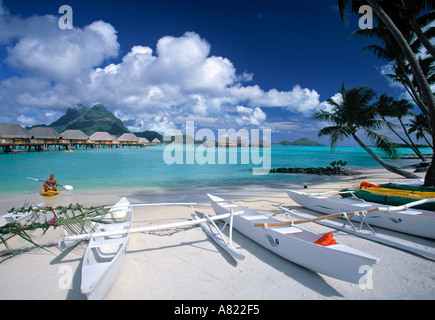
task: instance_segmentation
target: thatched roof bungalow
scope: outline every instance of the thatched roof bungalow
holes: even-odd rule
[[[21,145],[29,142],[30,138],[28,131],[21,126],[17,124],[0,124],[0,144],[3,145]]]
[[[60,138],[60,134],[55,130],[49,127],[37,127],[30,129],[28,132],[31,137],[31,139],[34,139],[41,144],[48,145],[50,145],[57,144]]]
[[[159,139],[158,138],[154,138],[156,139],[152,140],[152,144],[155,145],[157,145],[161,143]]]
[[[119,141],[121,145],[135,145],[139,144],[139,139],[135,134],[131,133],[125,133],[119,137],[118,140]]]
[[[60,134],[62,139],[68,143],[71,144],[75,145],[80,144],[84,144],[88,143],[89,138],[83,131],[79,130],[66,130]]]
[[[96,132],[89,137],[89,141],[95,144],[102,145],[110,145],[114,143],[114,140],[112,135],[111,135],[107,132]]]
[[[143,137],[139,137],[138,140],[139,144],[140,144],[145,146],[149,144],[149,140]]]

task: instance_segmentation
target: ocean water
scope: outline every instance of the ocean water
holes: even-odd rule
[[[107,188],[143,188],[204,185],[217,185],[225,183],[260,183],[273,180],[283,180],[296,183],[303,180],[302,175],[290,174],[267,173],[268,168],[289,167],[310,167],[329,166],[330,162],[340,160],[347,161],[350,168],[367,167],[380,167],[362,148],[338,147],[332,153],[329,147],[305,147],[271,146],[269,155],[259,148],[216,148],[214,152],[201,150],[196,147],[180,147],[170,153],[165,145],[145,148],[101,149],[76,149],[72,152],[57,151],[53,150],[46,152],[24,152],[16,154],[8,154],[0,153],[0,198],[13,194],[23,194],[40,190],[43,184],[25,178],[46,179],[52,172],[59,184],[72,185],[75,190],[83,191]],[[266,171],[260,171],[263,175],[254,174],[253,169],[263,167]],[[402,154],[412,154],[411,150],[401,149]],[[395,165],[401,165],[400,160]]]

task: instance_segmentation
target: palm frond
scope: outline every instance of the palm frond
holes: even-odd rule
[[[74,205],[72,204],[66,207],[59,207],[55,208],[49,207],[41,208],[29,206],[16,209],[12,208],[9,212],[21,213],[27,213],[31,214],[31,218],[23,222],[12,222],[0,227],[0,240],[7,248],[7,241],[1,236],[8,234],[18,236],[39,248],[47,250],[34,242],[29,234],[30,231],[38,230],[42,230],[44,235],[51,227],[55,228],[62,226],[69,232],[73,234],[79,234],[85,232],[89,232],[98,223],[110,223],[110,219],[102,219],[109,211],[106,206],[102,206],[86,208],[79,204]]]
[[[368,130],[366,130],[366,134],[369,139],[369,140],[373,142],[375,147],[382,151],[382,152],[390,158],[394,160],[398,158],[398,154],[396,150],[388,137],[384,136],[372,131]]]

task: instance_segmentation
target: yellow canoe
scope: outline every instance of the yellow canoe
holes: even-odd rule
[[[56,190],[45,190],[44,187],[41,191],[41,195],[46,196],[53,196],[59,194],[59,190],[58,189]]]
[[[435,192],[421,191],[402,190],[378,187],[361,187],[356,189],[357,190],[369,192],[373,194],[382,195],[386,196],[401,197],[418,200],[421,199],[431,198],[435,198]]]

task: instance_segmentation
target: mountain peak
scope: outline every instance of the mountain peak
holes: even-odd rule
[[[124,126],[121,120],[117,118],[101,104],[97,104],[89,109],[83,105],[78,105],[72,108],[68,108],[66,114],[48,126],[60,132],[70,129],[77,129],[82,130],[85,134],[90,135],[98,131],[105,131],[112,135],[120,135],[131,132]]]

